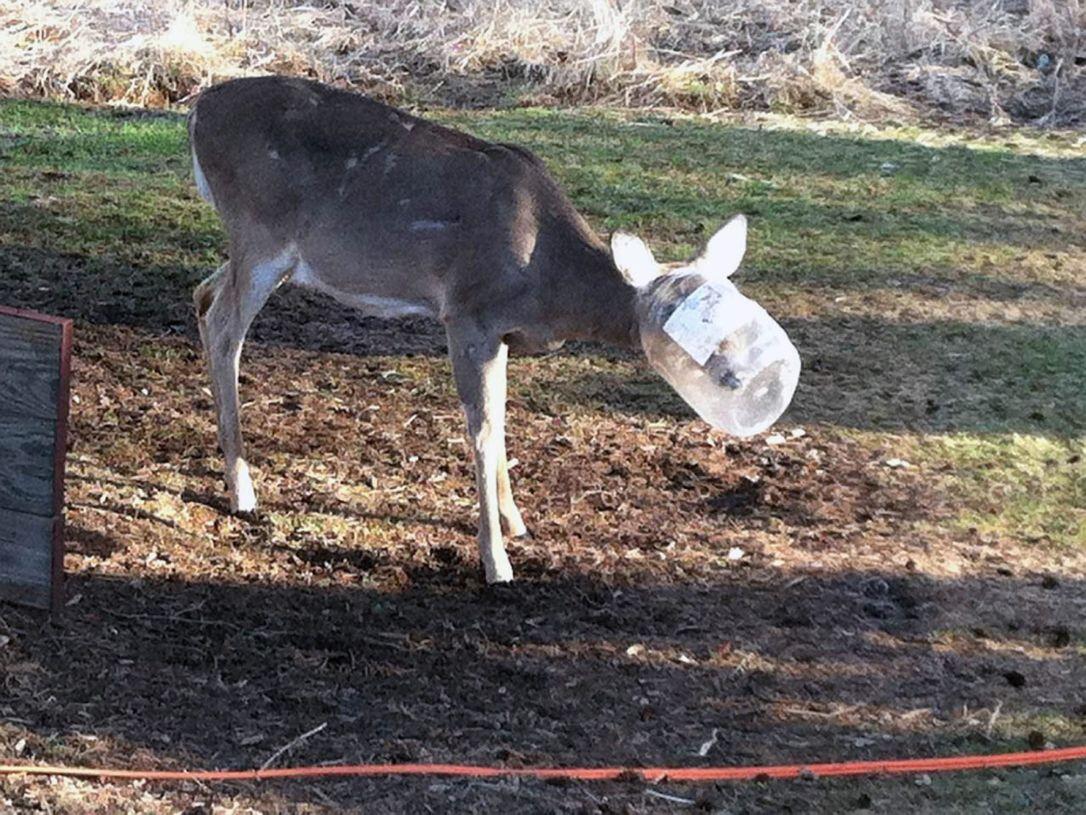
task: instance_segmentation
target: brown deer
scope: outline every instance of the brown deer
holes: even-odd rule
[[[473,443],[480,506],[479,547],[488,583],[513,579],[501,534],[524,536],[527,530],[512,496],[504,443],[507,352],[556,348],[569,339],[593,340],[633,349],[669,341],[660,333],[663,316],[700,281],[723,280],[737,267],[745,249],[746,227],[741,215],[726,224],[694,262],[664,269],[638,238],[617,233],[607,247],[579,215],[536,156],[517,146],[490,143],[408,114],[358,94],[295,78],[263,77],[232,80],[202,92],[188,116],[196,187],[222,218],[229,238],[229,260],[196,288],[194,300],[214,394],[231,508],[235,513],[255,510],[256,500],[239,426],[238,365],[246,330],[273,291],[283,282],[314,288],[371,316],[428,315],[444,323],[455,380]],[[649,359],[674,385],[688,359],[674,342],[670,351]],[[782,412],[792,394],[787,384],[769,395],[777,399],[766,427]],[[730,368],[717,379],[733,390],[741,385]]]

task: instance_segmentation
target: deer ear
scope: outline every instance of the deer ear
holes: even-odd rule
[[[707,279],[724,279],[731,276],[738,268],[746,251],[747,237],[747,221],[744,215],[740,214],[730,219],[722,228],[718,230],[708,242],[702,254],[693,262],[697,272]]]
[[[611,246],[614,263],[627,281],[637,289],[645,286],[659,275],[660,268],[652,253],[640,238],[626,233],[617,232],[612,235]]]

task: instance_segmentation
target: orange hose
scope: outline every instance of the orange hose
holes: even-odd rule
[[[255,781],[272,779],[432,775],[456,777],[526,777],[589,781],[637,779],[653,782],[664,780],[689,782],[814,777],[943,772],[1032,765],[1081,760],[1086,760],[1086,745],[1052,750],[921,759],[881,760],[834,763],[726,767],[679,767],[521,768],[447,764],[364,764],[242,770],[205,770],[195,771],[141,770],[33,765],[0,765],[0,775],[40,775],[108,779],[163,781]]]

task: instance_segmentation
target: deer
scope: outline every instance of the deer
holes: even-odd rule
[[[367,315],[389,318],[420,315],[439,320],[444,327],[456,390],[464,412],[473,455],[479,509],[478,546],[487,584],[514,579],[503,537],[522,538],[529,533],[513,496],[506,447],[507,362],[510,354],[553,350],[570,340],[592,341],[644,353],[652,342],[670,342],[660,331],[661,309],[702,280],[725,285],[747,249],[746,219],[735,215],[685,264],[660,264],[640,237],[617,231],[607,244],[597,236],[535,154],[517,145],[490,142],[432,122],[354,92],[299,78],[267,76],[233,79],[202,91],[189,112],[188,129],[194,178],[199,195],[218,211],[227,235],[228,260],[194,289],[193,302],[214,400],[230,510],[240,514],[255,512],[257,501],[240,425],[238,382],[241,351],[248,327],[276,288],[285,283],[319,291]],[[649,361],[672,382],[681,351]],[[731,371],[721,381],[736,387]]]

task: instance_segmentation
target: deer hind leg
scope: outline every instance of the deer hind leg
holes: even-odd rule
[[[509,475],[504,432],[502,436],[498,470],[498,496],[499,512],[504,532],[514,538],[524,538],[528,536],[528,531],[514,499]]]
[[[500,339],[473,328],[461,326],[448,326],[449,350],[458,391],[466,416],[469,434],[472,438],[480,509],[480,520],[478,538],[481,558],[488,584],[513,580],[512,569],[502,541],[499,477],[503,462],[507,356],[508,348]],[[513,503],[509,495],[509,507]]]
[[[245,336],[250,324],[274,290],[292,270],[295,260],[285,252],[277,257],[251,266],[233,261],[226,263],[199,285],[194,292],[194,303],[217,413],[218,438],[225,460],[225,475],[232,512],[250,512],[256,509],[256,499],[248,464],[244,456],[244,447],[240,424],[238,381],[240,355]]]

